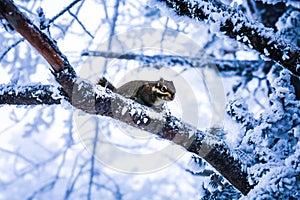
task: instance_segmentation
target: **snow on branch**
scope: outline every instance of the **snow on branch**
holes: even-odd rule
[[[157,0],[158,2],[172,10],[179,16],[184,16],[199,21],[204,21],[210,24],[212,31],[220,33],[220,32],[236,40],[245,44],[282,65],[294,74],[300,77],[300,48],[292,44],[289,44],[279,36],[275,34],[273,29],[267,28],[260,23],[248,21],[244,14],[236,9],[224,4],[217,0]]]
[[[44,104],[49,105],[56,104],[60,104],[61,102],[65,97],[61,95],[63,92],[58,90],[62,90],[60,89],[50,85],[41,85],[39,84],[22,86],[12,85],[5,85],[1,84],[0,87],[0,104],[22,105],[35,105]]]
[[[86,51],[81,54],[83,56],[91,56],[108,58],[112,58],[130,60],[134,60],[142,63],[143,65],[140,67],[147,66],[152,66],[157,68],[161,68],[167,66],[173,66],[177,65],[201,68],[209,66],[215,66],[219,72],[228,74],[229,73],[233,75],[243,75],[245,71],[250,71],[252,72],[260,70],[265,71],[269,71],[274,64],[275,63],[271,61],[255,60],[229,60],[207,59],[205,60],[199,57],[193,57],[173,55],[150,55],[152,56],[142,54],[128,53],[109,52],[103,51]]]
[[[225,131],[222,129],[214,129],[215,135],[211,134],[212,129],[205,131],[198,130],[194,127],[171,115],[166,115],[162,113],[158,113],[148,107],[144,106],[124,97],[114,93],[109,90],[97,85],[88,82],[88,81],[77,78],[77,79],[73,86],[72,105],[86,112],[98,115],[107,116],[134,127],[138,128],[156,135],[160,137],[171,141],[183,147],[189,151],[198,155],[205,160],[211,165],[236,188],[243,194],[247,194],[253,187],[249,183],[247,179],[247,173],[244,169],[245,166],[237,153],[229,148],[226,143],[216,136],[220,132]],[[67,77],[68,73],[65,74],[61,73],[59,77]]]
[[[158,113],[147,107],[141,105],[131,100],[127,99],[104,88],[90,83],[89,81],[81,79],[77,75],[65,56],[60,52],[54,42],[44,34],[28,19],[21,13],[11,0],[2,0],[0,3],[0,13],[13,27],[19,33],[44,57],[51,66],[53,70],[53,74],[62,87],[69,101],[73,106],[86,112],[92,114],[107,116],[135,127],[152,133],[169,140],[202,157],[226,178],[235,187],[244,194],[247,194],[252,188],[247,179],[248,174],[243,167],[241,159],[219,138],[211,134],[210,131],[204,132],[197,129],[185,123],[174,116]]]

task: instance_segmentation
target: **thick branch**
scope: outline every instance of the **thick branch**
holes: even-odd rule
[[[248,193],[252,187],[248,182],[247,177],[247,173],[242,168],[242,162],[234,152],[219,138],[207,132],[203,132],[187,124],[175,117],[158,113],[149,108],[132,101],[121,96],[110,92],[108,94],[102,87],[91,84],[86,81],[80,81],[79,78],[74,86],[73,103],[76,103],[76,107],[86,111],[89,110],[91,113],[106,116],[108,116],[135,127],[149,132],[171,141],[183,147],[189,151],[198,155],[203,158],[225,177],[229,182],[244,194]],[[220,129],[215,131],[224,131]]]
[[[245,195],[250,191],[251,187],[247,179],[247,173],[242,170],[242,164],[225,143],[213,135],[198,130],[174,117],[157,113],[150,109],[116,94],[110,92],[99,86],[94,85],[77,77],[73,69],[69,64],[67,60],[59,51],[53,42],[26,18],[13,4],[10,0],[2,0],[0,3],[0,12],[5,18],[25,39],[29,41],[31,45],[35,47],[40,54],[46,58],[54,70],[54,74],[56,79],[62,86],[72,105],[77,108],[82,110],[88,113],[108,116],[130,125],[160,136],[160,137],[168,139],[194,153],[198,154],[206,160],[213,166],[239,190]]]
[[[0,104],[21,105],[34,105],[45,104],[49,105],[54,104],[60,104],[62,99],[64,99],[64,96],[61,96],[59,89],[52,87],[54,86],[48,85],[40,85],[36,84],[38,85],[21,86],[13,85],[0,85]]]
[[[259,23],[251,22],[239,11],[227,5],[223,4],[217,0],[203,0],[199,1],[195,0],[157,0],[170,9],[172,9],[178,16],[186,16],[197,21],[205,21],[211,24],[211,25],[215,31],[222,32],[229,37],[245,44],[282,65],[296,75],[300,77],[300,49],[294,45],[288,43],[283,39],[274,33],[273,29],[267,28],[263,25]]]
[[[147,66],[152,65],[157,68],[161,68],[167,66],[172,66],[179,65],[200,68],[210,66],[215,66],[219,72],[224,73],[229,73],[233,75],[243,75],[245,71],[253,72],[255,71],[262,70],[268,72],[275,62],[270,61],[256,60],[229,60],[207,59],[202,59],[198,57],[194,57],[171,55],[155,55],[151,56],[147,55],[131,53],[119,53],[115,52],[95,51],[87,51],[82,53],[82,56],[92,56],[108,58],[112,58],[130,60],[134,60],[142,63]]]

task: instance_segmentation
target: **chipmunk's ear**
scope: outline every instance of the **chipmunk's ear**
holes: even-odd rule
[[[164,83],[164,79],[162,78],[160,78],[158,82],[157,80],[157,87],[159,87]]]

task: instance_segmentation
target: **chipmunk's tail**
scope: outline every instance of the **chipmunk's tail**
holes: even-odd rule
[[[114,91],[117,89],[104,77],[103,77],[98,80],[97,85],[99,85],[106,88],[111,89],[109,90]]]

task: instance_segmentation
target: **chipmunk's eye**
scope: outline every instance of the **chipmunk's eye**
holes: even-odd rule
[[[159,89],[163,92],[166,92],[167,91],[167,87],[165,86],[163,86]]]

